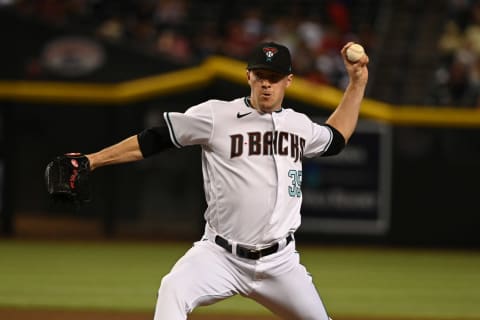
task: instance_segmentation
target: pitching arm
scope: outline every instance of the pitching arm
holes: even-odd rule
[[[336,109],[326,121],[327,124],[333,127],[341,133],[347,142],[348,142],[356,127],[359,115],[360,108],[362,100],[363,99],[368,79],[368,72],[367,65],[369,60],[367,55],[365,55],[357,62],[353,63],[348,61],[346,57],[346,51],[349,46],[353,44],[351,41],[342,48],[341,52],[349,77],[349,83],[339,104]]]

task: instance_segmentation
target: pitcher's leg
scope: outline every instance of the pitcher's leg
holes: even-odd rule
[[[177,262],[169,274],[166,275],[162,280],[158,295],[154,319],[157,320],[183,320],[187,319],[187,315],[192,312],[196,306],[211,304],[229,297],[237,293],[234,277],[231,276],[231,270],[221,252],[212,250],[212,244],[205,241],[198,242]]]
[[[250,297],[258,302],[262,304],[283,319],[294,320],[329,320],[326,310],[314,285],[310,276],[303,265],[297,263],[297,266],[288,272],[275,277],[264,279],[258,282],[255,292]]]

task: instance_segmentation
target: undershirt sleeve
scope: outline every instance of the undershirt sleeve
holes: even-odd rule
[[[332,126],[328,124],[324,124],[331,129],[332,133],[332,139],[330,143],[325,151],[322,155],[323,156],[330,156],[338,154],[345,148],[346,144],[345,138],[343,136],[337,129]]]
[[[144,158],[151,156],[165,150],[173,148],[174,144],[170,138],[169,131],[165,121],[162,119],[158,126],[152,127],[144,130],[137,135],[137,137],[141,152]]]
[[[312,128],[312,135],[304,153],[305,157],[326,156],[330,156],[335,155],[341,152],[345,146],[346,142],[343,136],[337,129],[330,125],[326,124],[318,124],[314,122],[311,122]]]

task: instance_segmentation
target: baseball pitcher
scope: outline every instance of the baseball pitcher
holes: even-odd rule
[[[160,282],[154,320],[184,320],[198,306],[208,305],[238,294],[256,301],[283,319],[328,320],[329,317],[310,275],[301,263],[295,247],[295,233],[301,222],[300,210],[302,199],[302,161],[303,157],[332,156],[342,151],[355,129],[368,78],[368,55],[363,55],[357,62],[350,62],[346,57],[346,50],[352,43],[345,44],[341,52],[349,77],[349,83],[338,106],[324,124],[313,123],[308,116],[283,106],[284,95],[293,80],[290,52],[287,47],[273,42],[259,44],[251,53],[246,70],[246,79],[250,87],[250,95],[229,101],[210,100],[191,107],[185,113],[165,112],[159,125],[147,129],[114,145],[90,154],[69,154],[58,157],[47,166],[46,177],[48,192],[54,197],[83,201],[88,198],[88,174],[96,169],[108,165],[137,161],[171,148],[181,148],[200,144],[204,185],[207,207],[205,214],[205,230],[202,238],[192,246]]]

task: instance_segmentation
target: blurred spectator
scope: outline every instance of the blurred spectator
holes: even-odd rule
[[[470,48],[476,56],[480,56],[480,2],[476,2],[472,5],[471,12],[471,17],[470,22],[465,28],[465,40]]]
[[[304,41],[300,41],[296,49],[295,55],[293,55],[293,59],[292,63],[294,66],[294,73],[308,80],[316,83],[325,84],[329,84],[328,80],[324,73],[316,66],[316,57],[313,50],[310,50],[308,44]]]
[[[188,6],[186,0],[157,0],[156,3],[153,16],[153,19],[156,25],[165,26],[178,26],[184,24],[187,16],[187,8]]]
[[[240,21],[234,20],[229,22],[226,28],[226,34],[225,38],[222,42],[222,53],[228,56],[244,60],[248,54],[251,50],[254,44],[251,37],[245,32],[244,27],[245,25]]]
[[[459,27],[455,22],[450,20],[447,23],[444,28],[443,34],[440,38],[439,43],[439,47],[443,58],[447,58],[451,56],[462,46],[463,38],[462,33]]]
[[[113,42],[120,42],[124,40],[125,34],[125,26],[123,22],[120,17],[115,16],[108,18],[102,22],[96,30],[96,34],[100,37],[106,40]]]
[[[454,0],[450,0],[450,6],[449,19],[445,25],[443,33],[440,38],[438,44],[441,53],[440,64],[435,73],[435,82],[431,96],[434,104],[445,106],[458,106],[480,108],[479,100],[480,78],[479,72],[480,58],[480,1]]]
[[[314,52],[321,47],[325,32],[324,27],[321,23],[320,18],[315,16],[312,16],[308,18],[299,22],[297,29],[297,33],[302,43],[306,45],[307,49]]]
[[[244,14],[243,23],[243,30],[245,33],[247,38],[250,43],[257,43],[261,38],[264,31],[264,25],[261,12],[258,8],[248,8]]]
[[[328,13],[332,20],[334,26],[342,33],[346,33],[350,32],[351,24],[350,19],[350,15],[345,1],[339,0],[330,0],[327,5],[327,9]]]
[[[166,29],[166,30],[161,31],[157,37],[153,50],[154,53],[159,54],[163,56],[167,59],[170,59],[177,63],[182,64],[187,64],[191,62],[192,57],[192,53],[189,41],[182,35],[173,30]]]
[[[449,20],[455,24],[459,27],[462,32],[469,23],[469,18],[471,6],[471,0],[448,0],[449,16]]]
[[[296,47],[298,40],[298,35],[295,27],[297,22],[293,17],[287,16],[279,16],[274,19],[271,24],[268,25],[266,29],[266,33],[265,37],[276,42],[281,43],[288,47],[293,55],[295,55]]]

